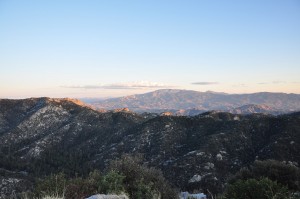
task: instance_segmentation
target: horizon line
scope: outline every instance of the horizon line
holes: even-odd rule
[[[104,99],[102,100],[107,99],[120,98],[130,96],[148,94],[146,93],[151,93],[164,90],[185,91],[191,91],[201,93],[211,93],[229,95],[248,95],[262,93],[284,94],[295,95],[300,95],[300,93],[296,93],[278,92],[262,91],[258,92],[240,93],[234,93],[220,92],[208,90],[206,91],[200,91],[189,89],[169,89],[165,88],[167,89],[159,89],[152,91],[141,93],[126,95],[117,96],[113,97],[114,96],[100,97],[84,97],[86,96],[78,97],[72,97],[68,96],[58,97],[54,97],[42,95],[42,96],[23,97],[0,97],[0,99],[9,99],[13,100],[30,99],[42,98],[59,99]]]

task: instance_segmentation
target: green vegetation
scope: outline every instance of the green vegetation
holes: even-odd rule
[[[255,161],[251,167],[247,168],[242,168],[230,182],[224,195],[225,199],[250,199],[254,198],[265,199],[282,199],[297,198],[293,193],[300,192],[300,186],[299,182],[300,176],[300,169],[296,166],[272,160],[267,160],[265,161]]]
[[[133,156],[125,155],[118,159],[110,162],[109,168],[106,172],[101,173],[97,170],[95,170],[85,177],[67,178],[65,174],[59,173],[55,175],[51,175],[43,179],[36,182],[34,197],[41,198],[44,196],[52,196],[64,198],[74,198],[78,199],[87,197],[96,194],[125,194],[134,199],[152,199],[156,198],[169,199],[173,199],[178,198],[178,191],[171,187],[159,170],[144,166],[141,156]],[[300,173],[298,167],[285,163],[271,160],[265,161],[256,161],[251,167],[241,169],[229,183],[224,194],[221,198],[226,199],[251,199],[255,198],[264,199],[294,199],[293,193],[299,192],[299,181]]]
[[[126,192],[129,194],[130,198],[141,199],[163,198],[164,199],[173,199],[178,198],[178,191],[171,187],[167,180],[163,176],[162,172],[156,169],[147,167],[142,165],[142,158],[135,156],[135,157],[124,155],[118,160],[112,161],[111,166],[112,169],[117,171],[121,173],[125,176],[124,180],[125,188]]]
[[[102,192],[106,193],[119,194],[120,194],[125,191],[124,186],[124,180],[125,176],[116,171],[112,170],[108,172],[102,179],[100,186],[102,186]]]
[[[86,177],[67,178],[62,172],[55,175],[51,175],[41,180],[37,180],[34,192],[34,196],[40,198],[46,195],[68,198],[74,198],[78,199],[87,197],[94,194],[127,194],[130,198],[141,199],[151,199],[155,198],[174,199],[178,197],[177,191],[173,189],[165,179],[160,171],[156,169],[146,167],[141,164],[141,159],[137,157],[124,156],[120,159],[116,160],[111,163],[110,168],[106,173],[102,174],[96,170],[92,172]]]
[[[281,184],[287,186],[289,190],[296,191],[300,191],[300,169],[297,167],[293,165],[273,160],[267,160],[265,161],[255,161],[253,165],[251,167],[247,168],[243,168],[237,173],[235,177],[232,181],[233,182],[240,179],[240,180],[244,180],[252,178],[255,179],[259,179],[263,177],[268,178],[273,181],[276,181]]]
[[[52,175],[51,175],[46,178],[42,180],[38,180],[36,184],[37,184],[35,190],[35,191],[39,197],[47,195],[49,195],[54,196],[52,195],[59,196],[64,196],[66,185],[67,181],[65,175],[62,173],[58,173],[60,174]]]
[[[259,180],[253,179],[243,180],[239,180],[233,184],[229,186],[225,194],[225,198],[228,199],[252,199],[256,198],[263,199],[285,199],[289,198],[290,195],[288,189],[284,186],[267,178],[263,178]]]
[[[115,171],[109,171],[107,174],[103,175],[98,171],[96,170],[89,174],[86,178],[79,177],[73,178],[68,178],[62,173],[57,174],[55,175],[51,175],[41,180],[37,181],[34,192],[35,197],[39,198],[47,195],[60,197],[67,198],[85,198],[91,195],[100,193],[105,194],[113,193],[115,194],[119,194],[124,192],[124,187],[123,182],[124,176]]]

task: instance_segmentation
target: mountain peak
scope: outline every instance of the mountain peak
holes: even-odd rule
[[[252,108],[254,112],[271,112],[273,110],[285,112],[296,111],[300,110],[300,95],[295,94],[271,93],[262,92],[264,93],[240,94],[230,94],[210,91],[202,92],[189,90],[171,89],[161,89],[152,92],[111,99],[103,100],[92,103],[90,104],[96,108],[110,110],[128,107],[131,111],[142,112],[152,112],[159,113],[171,111],[174,113],[177,111],[182,112],[188,112],[183,110],[192,110],[193,114],[212,110],[229,111],[238,108],[246,110],[248,108],[250,113]],[[247,107],[240,108],[246,105]]]
[[[77,99],[73,98],[48,98],[49,101],[58,102],[70,102],[76,104],[80,106],[90,106],[81,101]]]

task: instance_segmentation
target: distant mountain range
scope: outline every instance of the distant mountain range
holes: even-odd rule
[[[218,193],[223,191],[225,183],[242,167],[251,165],[256,160],[274,159],[296,165],[300,165],[300,113],[295,113],[276,116],[261,114],[242,115],[222,112],[207,112],[193,117],[160,115],[147,113],[141,114],[133,113],[125,109],[103,112],[96,111],[78,101],[69,99],[32,98],[19,100],[0,99],[0,197],[30,189],[33,181],[32,177],[39,177],[63,171],[69,176],[86,175],[93,169],[103,169],[108,165],[109,161],[119,157],[124,153],[131,154],[143,154],[145,158],[144,164],[161,169],[166,178],[180,189],[185,190],[189,187],[208,189]],[[180,104],[179,99],[174,100],[156,95],[167,92],[159,91],[145,95],[154,97],[144,100],[150,102],[154,98],[168,100],[172,103],[176,101]],[[186,94],[185,98],[191,97],[190,101],[194,101],[194,97]],[[169,93],[179,94],[176,91],[167,91]],[[251,106],[244,109],[252,110]],[[203,93],[207,95],[216,95],[209,93]],[[192,104],[184,108],[191,108]],[[169,108],[165,102],[164,107]],[[181,97],[182,91],[178,91]],[[157,101],[152,104],[161,103]],[[292,104],[291,100],[288,104]]]
[[[242,114],[260,113],[273,114],[277,115],[278,114],[300,111],[300,94],[273,93],[267,92],[248,94],[232,94],[213,92],[202,92],[187,90],[165,89],[155,91],[143,94],[133,95],[118,98],[114,98],[103,100],[86,101],[92,106],[100,110],[110,110],[123,108],[127,108],[132,111],[139,112],[151,112],[156,113],[169,112],[175,115],[195,115],[211,110]]]

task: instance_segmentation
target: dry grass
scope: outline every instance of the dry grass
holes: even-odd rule
[[[40,199],[64,199],[64,197],[54,196],[45,196]]]

